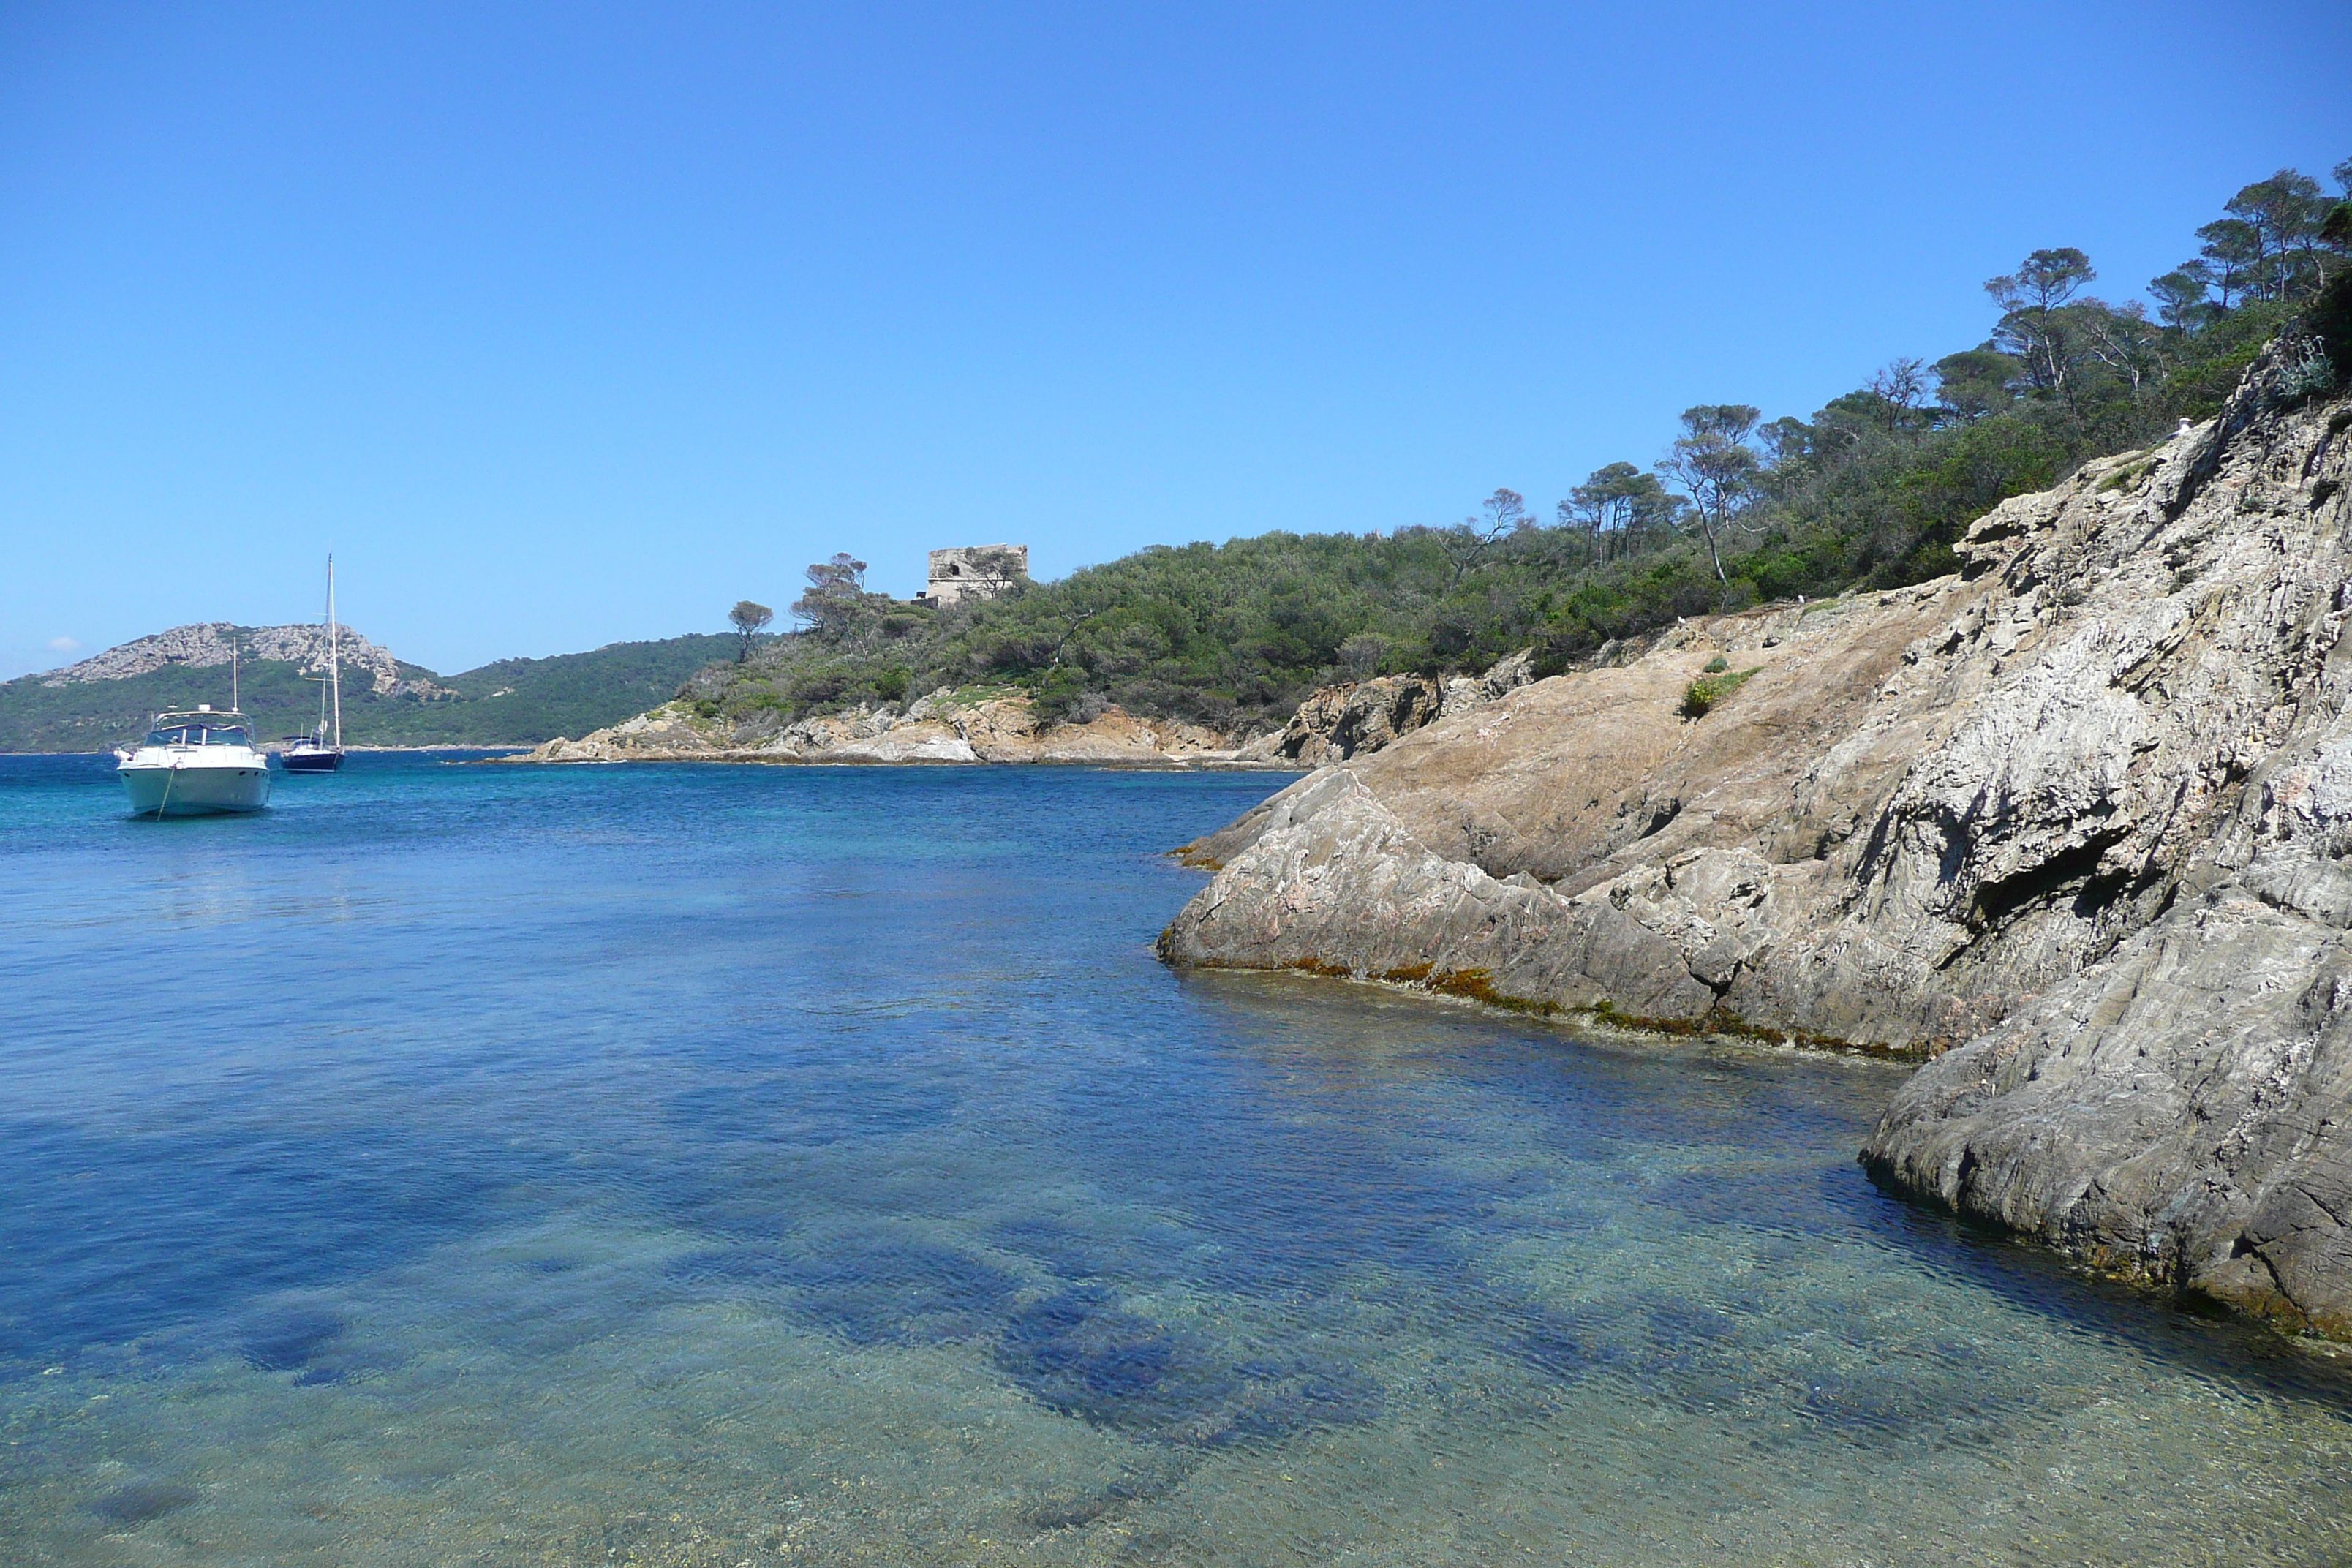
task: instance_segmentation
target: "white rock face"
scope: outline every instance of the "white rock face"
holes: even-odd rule
[[[1387,976],[1528,1005],[1938,1055],[1897,1098],[1864,1152],[1872,1172],[1897,1189],[2034,1234],[2126,1272],[2352,1337],[2352,652],[2341,637],[2352,602],[2352,398],[2283,408],[2262,364],[2217,420],[2000,507],[1971,530],[1965,579],[1685,625],[1631,658],[1499,694],[1305,780],[1191,852],[1223,869],[1161,939],[1171,961]],[[1682,691],[1714,657],[1748,679],[1701,719],[1684,716]]]

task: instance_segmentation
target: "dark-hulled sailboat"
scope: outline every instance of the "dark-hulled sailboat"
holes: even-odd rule
[[[327,620],[330,631],[330,672],[321,685],[321,710],[318,724],[311,735],[285,737],[278,755],[280,765],[290,773],[331,773],[338,770],[344,756],[340,726],[340,634],[335,607],[334,574],[331,553],[328,560]]]

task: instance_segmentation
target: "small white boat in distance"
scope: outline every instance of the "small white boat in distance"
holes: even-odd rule
[[[234,710],[215,711],[207,704],[195,709],[158,713],[143,743],[117,752],[118,770],[134,813],[160,817],[259,811],[268,807],[272,783],[267,755],[256,747],[245,715]]]

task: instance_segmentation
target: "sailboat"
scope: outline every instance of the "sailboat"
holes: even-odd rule
[[[247,721],[238,708],[236,643],[231,633],[232,702],[225,712],[207,705],[157,713],[142,743],[117,751],[118,772],[134,813],[157,816],[253,812],[268,807],[271,783],[266,754],[255,745]]]
[[[344,756],[340,724],[340,631],[336,614],[332,554],[328,557],[327,616],[330,634],[330,670],[328,679],[321,683],[321,706],[319,722],[311,735],[286,737],[278,754],[281,765],[289,773],[328,773],[337,771]],[[329,719],[331,700],[331,731]]]

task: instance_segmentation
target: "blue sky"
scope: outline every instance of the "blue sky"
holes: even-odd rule
[[[193,619],[275,623],[316,616],[320,557],[337,552],[348,619],[407,658],[449,673],[495,658],[714,629],[738,596],[787,605],[807,563],[844,548],[872,563],[874,587],[912,593],[933,544],[1026,542],[1042,577],[1158,542],[1454,521],[1504,483],[1545,507],[1597,465],[1655,458],[1682,406],[1731,398],[1804,415],[1893,357],[1972,346],[1990,324],[1979,283],[2040,245],[2085,247],[2115,297],[2182,259],[2231,191],[2284,164],[2319,174],[2352,152],[2352,8],[2337,4],[1244,6],[48,5],[16,0],[0,26],[0,678]]]

